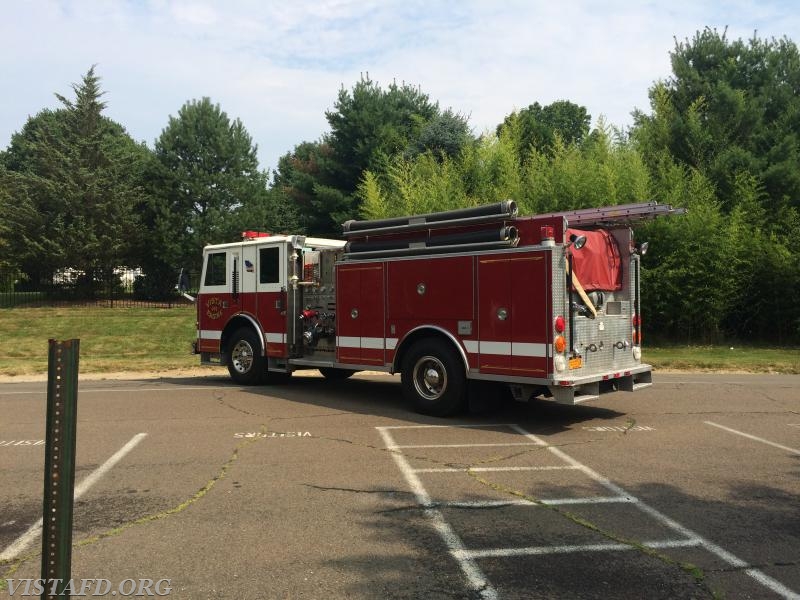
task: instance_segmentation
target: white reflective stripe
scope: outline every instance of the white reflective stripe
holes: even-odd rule
[[[266,341],[269,343],[277,343],[275,344],[285,343],[285,333],[275,333],[265,332]]]
[[[363,337],[360,338],[361,344],[361,348],[372,349],[384,349],[384,338]]]
[[[526,343],[512,342],[512,348],[511,353],[513,356],[530,357],[546,357],[547,345],[539,343]]]
[[[221,340],[222,331],[208,330],[199,330],[199,339]]]
[[[361,347],[361,338],[357,337],[337,336],[336,340],[336,344],[338,347],[359,348]]]
[[[509,342],[462,340],[467,352],[471,354],[483,354],[526,357],[547,357],[547,344],[539,343]]]
[[[336,341],[338,347],[374,349],[384,349],[385,338],[368,337],[337,336]],[[397,341],[395,338],[392,343],[392,349],[396,345]],[[385,341],[388,345],[388,340]]]
[[[471,354],[489,354],[509,356],[534,357],[547,357],[547,344],[538,343],[506,342],[467,340],[462,340],[466,351]],[[394,350],[399,340],[395,338],[389,338],[342,336],[337,336],[336,343],[338,347]],[[270,336],[279,334],[267,334],[267,341],[275,341]]]
[[[510,355],[512,350],[510,342],[479,341],[479,350],[480,354]]]
[[[479,352],[479,342],[476,340],[462,340],[467,352],[469,353],[476,354]]]

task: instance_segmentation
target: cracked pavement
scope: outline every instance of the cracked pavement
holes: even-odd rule
[[[172,598],[480,598],[487,591],[470,585],[392,459],[398,451],[418,474],[435,507],[469,549],[562,547],[623,541],[631,550],[488,557],[476,561],[500,598],[778,598],[782,596],[700,547],[646,549],[640,543],[675,536],[625,503],[536,505],[541,499],[568,502],[609,493],[574,470],[552,470],[553,459],[543,446],[519,446],[520,436],[505,424],[518,424],[674,520],[768,575],[794,594],[800,593],[800,456],[785,449],[800,449],[800,376],[656,374],[654,387],[636,393],[607,395],[590,405],[567,407],[545,402],[505,405],[499,413],[443,420],[412,414],[403,402],[398,378],[362,374],[340,383],[300,374],[281,385],[245,388],[230,383],[222,370],[210,370],[206,377],[80,383],[76,483],[82,480],[138,432],[148,436],[75,504],[73,578],[172,579]],[[0,553],[40,516],[44,446],[0,444]],[[0,440],[36,440],[44,438],[45,383],[0,383]],[[39,577],[38,539],[17,559],[0,563],[0,578]],[[399,449],[386,448],[375,428],[454,424],[482,425],[468,429],[434,427],[393,430]],[[784,450],[704,424],[704,418],[781,446]]]

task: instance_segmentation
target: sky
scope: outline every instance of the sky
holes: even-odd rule
[[[106,115],[124,126],[134,139],[151,147],[169,121],[187,101],[207,96],[231,117],[240,119],[258,147],[261,169],[275,169],[279,157],[301,142],[317,140],[329,130],[324,111],[333,109],[340,87],[351,89],[363,74],[385,87],[393,81],[418,86],[441,106],[467,116],[475,135],[495,128],[507,114],[531,104],[567,100],[586,107],[596,123],[601,114],[607,124],[630,127],[634,108],[649,113],[648,88],[671,75],[669,54],[676,45],[706,27],[727,30],[728,39],[787,37],[800,44],[800,15],[796,0],[727,1],[545,0],[322,0],[310,1],[240,0],[60,0],[0,0],[0,150],[8,146],[12,134],[41,109],[59,107],[56,92],[73,99],[72,86],[95,64],[107,102]]]

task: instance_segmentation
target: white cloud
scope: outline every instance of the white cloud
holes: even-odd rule
[[[193,26],[200,26],[204,27],[218,24],[219,20],[218,15],[215,9],[209,5],[192,2],[178,2],[171,6],[171,13],[176,22]]]
[[[231,116],[240,118],[259,146],[262,167],[275,167],[278,157],[302,141],[318,139],[328,127],[323,113],[333,106],[340,84],[350,88],[364,71],[383,85],[393,80],[417,84],[440,104],[471,116],[471,124],[477,132],[493,128],[513,109],[564,98],[586,106],[595,118],[602,114],[613,124],[628,125],[633,108],[648,110],[647,91],[654,81],[670,75],[669,54],[676,38],[681,41],[706,26],[728,29],[729,38],[750,37],[756,29],[760,36],[800,38],[800,22],[790,2],[709,2],[635,3],[623,0],[569,2],[465,0],[457,2],[410,0],[333,0],[285,2],[274,0],[107,2],[97,0],[7,3],[0,26],[0,68],[4,89],[0,97],[0,148],[39,109],[57,105],[53,92],[70,95],[70,86],[95,62],[103,80],[109,116],[124,124],[135,139],[152,143],[183,102],[207,95]]]

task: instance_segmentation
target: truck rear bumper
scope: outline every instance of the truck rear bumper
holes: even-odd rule
[[[601,374],[566,380],[555,380],[548,387],[553,398],[556,402],[573,405],[597,399],[602,394],[617,391],[633,392],[648,387],[652,385],[652,367],[648,365],[641,365],[637,367],[619,372]]]

